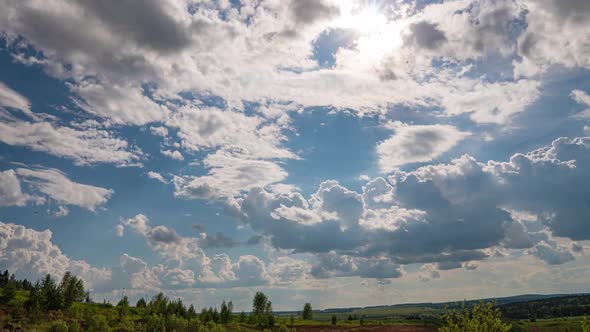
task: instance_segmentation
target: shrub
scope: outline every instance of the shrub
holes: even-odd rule
[[[153,314],[153,315],[148,316],[146,320],[146,331],[150,332],[154,332],[165,331],[166,326],[164,318],[162,316]]]
[[[67,324],[63,321],[62,320],[58,320],[50,323],[50,325],[48,329],[48,332],[68,332],[68,328]]]
[[[444,315],[445,325],[439,329],[442,332],[479,332],[483,331],[490,332],[506,332],[510,331],[512,327],[511,324],[505,323],[502,321],[499,309],[493,307],[493,303],[490,302],[486,303],[481,302],[480,304],[476,305],[470,310],[463,305],[462,310],[457,310],[449,311]]]

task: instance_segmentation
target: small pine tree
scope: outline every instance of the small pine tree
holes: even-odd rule
[[[332,325],[336,325],[337,323],[337,317],[334,313],[331,318],[331,323]]]
[[[0,303],[8,304],[11,301],[15,298],[17,289],[16,287],[16,283],[14,281],[10,280],[4,286],[2,295],[0,298]]]
[[[136,304],[136,308],[145,308],[147,304],[146,303],[145,299],[143,297],[139,299]]]

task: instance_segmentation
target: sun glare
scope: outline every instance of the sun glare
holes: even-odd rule
[[[366,64],[371,64],[380,60],[386,55],[390,53],[399,43],[399,31],[396,22],[388,20],[386,16],[378,5],[366,5],[361,7],[351,5],[341,8],[341,16],[334,21],[334,26],[338,28],[354,30],[358,35],[356,46],[360,61]]]

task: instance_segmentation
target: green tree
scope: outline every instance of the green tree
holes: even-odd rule
[[[118,319],[120,322],[124,321],[126,317],[129,313],[130,308],[129,301],[127,296],[123,296],[123,297],[119,302],[116,307],[116,311],[117,313]]]
[[[255,315],[259,315],[264,313],[268,299],[266,295],[265,294],[261,292],[257,292],[254,297],[253,302],[252,314]]]
[[[151,315],[146,318],[146,331],[149,332],[157,332],[166,331],[166,324],[165,320],[162,316],[154,314]]]
[[[233,304],[231,301],[227,303],[224,300],[221,305],[220,316],[220,321],[222,324],[226,324],[230,322],[233,308]]]
[[[73,275],[69,271],[64,274],[61,283],[58,290],[62,293],[63,301],[63,307],[68,308],[75,302],[83,302],[86,294],[84,288],[83,281],[77,277]]]
[[[194,304],[191,304],[187,311],[187,318],[190,320],[196,318],[197,318],[197,314],[195,309],[193,305]]]
[[[143,297],[139,299],[136,304],[136,308],[145,308],[147,304],[146,303],[145,299]]]
[[[42,305],[43,300],[41,296],[41,286],[38,281],[31,289],[29,294],[29,298],[25,301],[24,306],[28,313],[28,316],[31,323],[35,323],[39,321],[42,315],[43,310]]]
[[[336,325],[337,323],[337,317],[334,313],[331,318],[331,323],[332,325]]]
[[[303,320],[312,320],[313,318],[313,316],[312,307],[310,303],[305,303],[303,309],[302,316]]]
[[[588,320],[588,318],[584,316],[583,320],[581,322],[581,326],[582,332],[590,332],[590,320]]]
[[[16,284],[16,283],[10,280],[4,285],[2,295],[0,298],[0,302],[6,304],[7,304],[15,298],[17,289]]]
[[[48,310],[57,310],[61,308],[63,303],[62,293],[58,287],[55,281],[48,273],[43,280],[41,284],[41,293],[42,305],[43,309]]]
[[[188,321],[182,317],[180,317],[174,314],[173,314],[168,318],[167,322],[166,327],[167,325],[166,331],[175,332],[179,332],[186,331],[188,327]]]
[[[265,294],[261,292],[257,292],[254,297],[253,302],[252,315],[254,319],[256,324],[260,327],[269,327],[274,325],[274,318],[272,308],[272,303]]]
[[[482,302],[474,306],[470,311],[464,304],[461,309],[448,311],[444,316],[445,324],[440,329],[441,332],[506,332],[510,331],[512,327],[511,324],[503,322],[499,309],[494,307],[492,302],[486,303]]]
[[[246,322],[247,318],[247,317],[244,311],[242,311],[239,316],[239,322],[242,323]]]

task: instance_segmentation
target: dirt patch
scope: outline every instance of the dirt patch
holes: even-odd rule
[[[342,326],[320,325],[305,325],[303,326],[294,326],[297,332],[321,332],[325,331],[330,332],[337,332],[341,331],[348,332],[434,332],[439,331],[435,328],[431,327],[409,326],[389,325],[378,325],[370,326],[372,325],[358,326]]]

